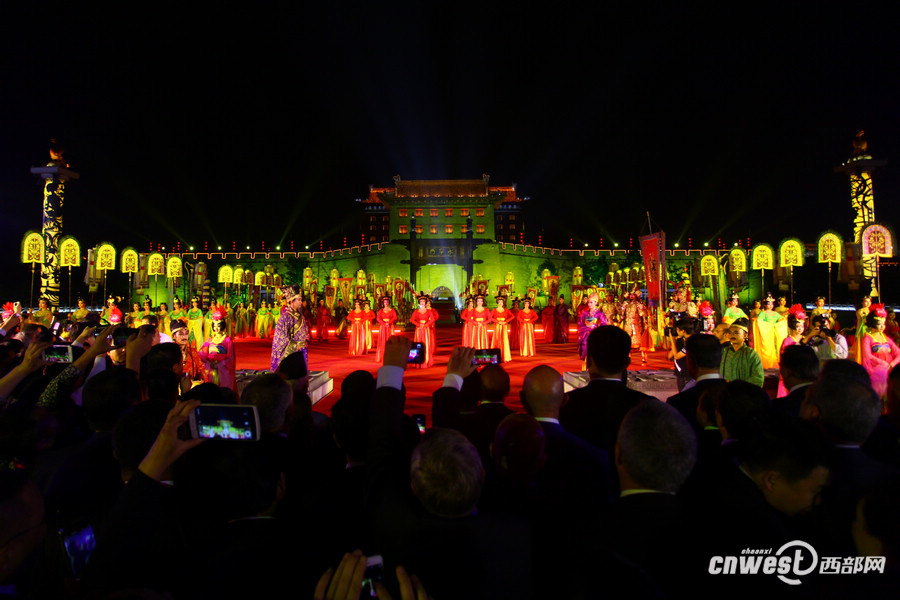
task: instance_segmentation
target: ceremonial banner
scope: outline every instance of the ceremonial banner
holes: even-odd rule
[[[774,270],[775,267],[774,252],[771,246],[767,244],[758,244],[751,250],[751,261],[753,270]]]
[[[244,269],[239,265],[234,268],[233,274],[233,278],[232,282],[239,285],[239,284],[243,283]]]
[[[385,296],[385,284],[375,284],[374,289],[374,295],[377,300],[377,302],[380,306],[381,301],[380,299]]]
[[[229,284],[233,281],[234,271],[232,267],[228,265],[224,265],[219,268],[217,276],[217,282],[221,284]]]
[[[719,264],[716,256],[708,253],[701,258],[700,268],[702,277],[717,277],[719,274]]]
[[[843,256],[843,249],[844,245],[841,237],[837,233],[828,231],[822,234],[817,243],[817,258],[819,263],[838,263],[842,262]]]
[[[861,237],[862,256],[876,256],[884,258],[890,258],[894,256],[894,236],[892,231],[884,225],[877,223],[871,223],[862,230]]]
[[[555,276],[551,275],[546,278],[547,285],[549,297],[553,298],[557,298],[559,289],[559,276]]]
[[[481,295],[485,296],[488,294],[488,290],[489,280],[484,280],[480,279],[475,282],[475,295]]]
[[[729,254],[729,270],[735,273],[742,273],[747,271],[747,254],[742,248],[736,247],[731,250]]]
[[[100,271],[104,271],[115,270],[115,265],[116,251],[113,245],[108,243],[101,243],[97,249],[97,269]]]
[[[329,312],[333,314],[334,307],[336,299],[336,294],[337,290],[335,286],[327,285],[325,288],[325,297],[326,307],[328,308]]]
[[[138,273],[138,253],[134,248],[128,247],[122,251],[120,258],[120,269],[122,273]]]
[[[165,259],[161,253],[151,253],[148,257],[148,275],[153,276],[163,276],[166,274],[165,267]]]
[[[352,302],[351,289],[353,278],[339,278],[338,281],[342,300],[345,302],[345,307],[349,310],[353,309]]]
[[[361,298],[359,297],[365,298],[366,296],[367,289],[366,285],[356,285],[355,288],[355,298]]]
[[[644,259],[644,275],[647,287],[647,303],[651,306],[659,306],[665,297],[666,273],[666,235],[663,230],[649,235],[643,235],[639,238],[641,243],[641,254]]]
[[[510,285],[498,285],[497,296],[504,296],[508,297],[510,292]]]
[[[584,297],[585,286],[578,284],[571,286],[571,290],[572,308],[576,310],[581,306],[582,301]]]
[[[182,260],[178,257],[173,255],[168,258],[166,262],[166,274],[167,278],[182,278],[183,270]]]
[[[802,267],[804,264],[804,246],[800,241],[794,238],[790,238],[783,241],[779,247],[779,266],[783,268],[786,267]]]
[[[582,267],[576,267],[573,269],[572,284],[575,285],[582,285],[583,281],[583,271]]]
[[[80,246],[76,239],[70,236],[65,236],[61,239],[58,250],[60,261],[60,267],[76,267],[81,266]]]
[[[315,300],[317,298],[319,285],[317,276],[311,280],[309,289],[308,294],[309,297]]]
[[[527,288],[526,297],[530,299],[532,303],[532,309],[534,309],[537,295],[537,289],[532,287]]]

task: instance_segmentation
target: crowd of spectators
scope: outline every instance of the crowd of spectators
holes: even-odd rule
[[[809,347],[789,348],[780,367],[789,395],[773,400],[757,385],[721,378],[722,345],[712,336],[697,334],[685,339],[688,386],[665,403],[626,386],[632,339],[620,327],[598,326],[587,339],[588,386],[566,393],[562,374],[547,364],[534,367],[521,382],[522,414],[504,405],[512,384],[502,366],[474,367],[472,348],[454,348],[443,380],[434,380],[432,426],[423,432],[405,411],[404,375],[411,341],[404,336],[391,337],[378,372],[356,371],[345,378],[330,417],[314,410],[308,395],[306,362],[299,352],[284,358],[276,372],[258,376],[239,393],[209,383],[185,387],[184,354],[177,344],[161,342],[149,323],[115,347],[112,328],[82,327],[70,363],[46,364],[41,355],[54,341],[45,327],[9,319],[0,332],[0,591],[13,598],[359,598],[369,556],[383,557],[383,579],[372,591],[380,598],[640,598],[793,593],[813,597],[874,597],[896,591],[900,566],[900,521],[893,513],[900,499],[900,372],[892,377],[885,414],[863,368],[849,361],[833,360],[822,367]],[[806,541],[823,557],[885,556],[884,572],[839,576],[811,573],[795,588],[770,575],[711,574],[710,559],[781,547],[792,540]],[[184,433],[190,413],[203,404],[253,405],[259,416],[259,441],[198,440]]]

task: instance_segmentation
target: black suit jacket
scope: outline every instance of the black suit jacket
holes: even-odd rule
[[[618,381],[594,379],[587,386],[569,392],[567,404],[563,406],[560,412],[560,423],[565,430],[605,450],[609,456],[613,455],[618,429],[628,411],[643,401],[657,401],[653,397],[629,388],[625,384]]]
[[[800,407],[807,393],[809,387],[808,385],[793,390],[785,396],[777,398],[772,401],[772,406],[773,412],[784,415],[799,418]]]
[[[583,440],[563,429],[561,425],[555,423],[540,421],[541,426],[545,433],[547,460],[537,479],[537,486],[545,486],[556,503],[571,516],[581,513],[595,513],[599,509],[610,504],[612,497],[612,481],[610,460],[606,451]]]
[[[713,386],[724,383],[725,379],[714,378],[700,380],[691,388],[681,392],[668,398],[667,403],[675,408],[691,423],[698,433],[701,429],[696,417],[696,413],[699,401],[703,392]]]
[[[435,427],[447,427],[455,429],[463,433],[475,445],[483,459],[489,458],[489,449],[497,427],[504,418],[515,412],[499,402],[482,403],[478,405],[474,413],[466,414],[460,414],[460,408],[461,392],[452,387],[442,387],[433,393],[432,417]]]

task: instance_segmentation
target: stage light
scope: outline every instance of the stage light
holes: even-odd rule
[[[250,250],[250,246],[249,245],[245,248],[248,250]]]
[[[679,243],[675,242],[677,243],[674,243],[674,247],[677,248],[679,247]]]
[[[189,250],[193,252],[194,251],[194,247],[192,245],[191,247],[190,245]]]
[[[588,247],[589,244],[588,243],[584,243],[584,247]]]
[[[307,249],[308,251],[309,247],[307,244],[305,247],[306,251]]]
[[[619,245],[618,243],[614,243],[613,246],[617,248]]]
[[[218,250],[221,251],[222,249],[222,247],[220,246],[218,246]]]
[[[276,250],[280,250],[280,245],[278,245],[277,247],[276,245]]]
[[[708,242],[704,242],[704,247],[708,247],[709,245],[709,243]]]

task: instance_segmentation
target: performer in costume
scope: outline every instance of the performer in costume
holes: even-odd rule
[[[379,327],[378,340],[376,356],[376,362],[380,364],[383,360],[387,340],[391,337],[394,325],[398,318],[396,311],[392,308],[390,297],[384,296],[381,300],[382,308],[377,312],[376,321]]]
[[[154,312],[152,308],[152,302],[149,296],[145,296],[142,307],[143,307],[142,318],[148,316],[154,315]]]
[[[866,321],[868,315],[872,304],[872,300],[871,296],[865,296],[862,301],[862,306],[856,312],[857,319],[856,324],[856,331],[851,349],[851,356],[857,362],[862,364],[862,340],[867,332]]]
[[[713,307],[709,301],[703,300],[699,306],[699,312],[701,319],[701,332],[705,334],[713,334],[716,325],[715,318],[715,312]]]
[[[414,341],[423,343],[425,354],[425,358],[422,367],[431,367],[434,363],[434,349],[435,351],[433,330],[431,327],[434,321],[434,313],[427,307],[428,297],[423,295],[418,298],[419,306],[410,317],[410,323],[415,326],[415,334]]]
[[[350,324],[349,347],[349,352],[350,356],[360,356],[366,354],[366,335],[365,322],[368,314],[363,309],[361,300],[358,299],[354,301],[354,309],[349,312],[347,319]]]
[[[792,307],[788,308],[786,304],[787,300],[786,297],[782,296],[777,298],[777,305],[774,310],[781,316],[786,318],[792,311]],[[805,312],[804,317],[805,319]]]
[[[190,333],[186,320],[176,319],[171,321],[172,340],[180,347],[182,353],[183,367],[183,372],[184,376],[193,382],[200,383],[206,381],[206,369],[197,350],[189,341]]]
[[[247,326],[246,310],[244,306],[243,302],[238,302],[234,312],[234,334],[235,338],[242,338],[246,336]]]
[[[484,296],[478,295],[475,299],[475,305],[471,312],[472,332],[472,347],[479,349],[485,349],[489,348],[487,328],[491,321],[491,311],[484,306]]]
[[[271,371],[275,371],[283,358],[295,352],[302,352],[308,367],[308,347],[309,337],[308,323],[304,318],[301,311],[301,293],[298,285],[292,284],[281,288],[283,298],[287,303],[286,307],[276,325],[273,337],[271,361]]]
[[[587,309],[583,311],[579,319],[578,330],[579,339],[578,344],[579,355],[583,361],[583,368],[586,369],[587,341],[589,335],[592,330],[601,325],[608,325],[606,314],[598,307],[599,301],[599,295],[593,292],[588,298]]]
[[[111,324],[110,317],[113,309],[119,310],[120,315],[122,313],[117,307],[118,298],[111,295],[107,300],[107,304],[101,312],[101,324],[107,325]]]
[[[213,383],[221,387],[230,388],[237,394],[235,371],[235,352],[232,340],[227,334],[227,325],[225,321],[225,308],[220,305],[214,305],[211,311],[212,331],[211,337],[205,341],[198,353],[207,371],[207,382]]]
[[[465,308],[461,311],[460,316],[463,322],[462,347],[474,347],[473,339],[474,325],[472,318],[472,313],[474,309],[474,300],[470,298],[465,301]]]
[[[363,301],[363,309],[366,313],[366,317],[364,322],[365,338],[365,353],[368,354],[373,349],[372,322],[375,320],[376,316],[374,311],[372,311],[371,306],[367,299]]]
[[[260,339],[264,339],[268,338],[272,329],[270,326],[271,318],[271,313],[266,300],[262,300],[256,314],[256,334]]]
[[[178,296],[175,296],[173,303],[173,311],[169,313],[170,321],[180,320],[187,324],[187,313],[183,306],[182,302]]]
[[[885,327],[885,334],[892,340],[900,346],[900,326],[897,321],[895,313],[893,309],[887,309],[887,317]]]
[[[787,337],[787,326],[786,319],[781,317],[774,309],[774,299],[770,293],[765,300],[765,309],[760,312],[757,318],[753,323],[753,332],[754,348],[758,353],[764,369],[778,368],[781,348],[783,340]]]
[[[207,307],[207,309],[204,315],[203,330],[203,334],[204,342],[211,337],[212,331],[212,314],[216,306],[216,302],[214,298]]]
[[[54,315],[47,299],[43,297],[40,297],[38,303],[38,309],[31,314],[28,320],[29,322],[42,325],[48,328],[51,326]]]
[[[348,314],[347,309],[344,307],[342,299],[338,299],[334,312],[335,334],[337,338],[341,340],[345,339],[347,330],[347,318]]]
[[[84,321],[89,313],[89,310],[87,309],[85,300],[82,298],[78,298],[77,303],[77,308],[73,312],[71,316],[71,321],[76,323],[79,322]]]
[[[569,343],[569,308],[566,304],[564,295],[560,295],[556,305],[554,325],[555,327],[554,338],[559,343]]]
[[[755,320],[759,315],[762,311],[762,304],[760,300],[755,300],[753,303],[753,307],[750,312],[750,317],[751,321]]]
[[[539,318],[538,313],[531,308],[531,300],[527,298],[522,301],[524,307],[519,311],[516,318],[519,325],[519,346],[520,356],[525,357],[536,356],[536,351],[534,325]]]
[[[508,326],[509,330],[509,342],[511,352],[519,349],[520,325],[517,316],[521,309],[519,300],[516,297],[512,302],[509,309],[511,318]]]
[[[862,345],[863,365],[871,377],[872,386],[880,398],[884,398],[887,391],[888,376],[892,368],[900,362],[900,347],[884,333],[887,314],[883,304],[872,304],[866,320],[867,332],[863,339]]]
[[[134,302],[132,305],[132,311],[126,315],[126,327],[136,328],[140,326],[143,315],[140,303]]]
[[[606,324],[613,325],[617,323],[618,317],[618,305],[615,292],[611,290],[606,293],[602,306],[598,305],[601,308],[606,320]],[[586,304],[585,311],[588,308]]]
[[[557,341],[555,336],[556,330],[555,322],[556,318],[556,313],[555,298],[551,297],[548,304],[541,312],[541,320],[544,333],[544,343],[556,343]]]
[[[200,306],[200,301],[199,297],[195,296],[191,299],[191,306],[187,313],[187,321],[190,334],[190,342],[194,344],[198,351],[204,342],[203,333],[203,325],[204,321],[202,308]]]
[[[317,308],[316,309],[316,319],[317,341],[324,342],[328,342],[328,329],[331,323],[331,316],[330,312],[326,306],[324,299],[319,299]]]
[[[807,318],[805,312],[800,304],[795,304],[789,310],[786,321],[787,327],[787,335],[782,342],[779,354],[783,354],[786,348],[795,344],[803,343],[803,335]],[[783,378],[779,375],[779,385],[776,398],[785,396],[790,392],[784,385]]]
[[[758,353],[746,343],[750,325],[749,319],[744,316],[735,320],[731,325],[729,332],[731,343],[724,346],[720,367],[720,372],[727,381],[742,380],[761,387],[764,383],[764,370]]]
[[[505,308],[506,298],[502,296],[496,298],[497,308],[492,311],[492,319],[494,323],[494,333],[490,347],[500,349],[500,358],[501,362],[507,362],[511,360],[511,354],[509,344],[509,325],[513,318],[511,311]]]
[[[723,314],[722,322],[728,325],[730,325],[739,318],[746,318],[749,322],[749,318],[738,305],[738,301],[739,299],[737,294],[733,293],[730,299],[727,301],[726,308]]]
[[[157,316],[160,330],[170,336],[171,336],[171,320],[167,303],[161,302],[157,311]]]
[[[247,310],[247,317],[248,337],[257,337],[257,328],[256,317],[257,313],[253,303],[248,303]]]

